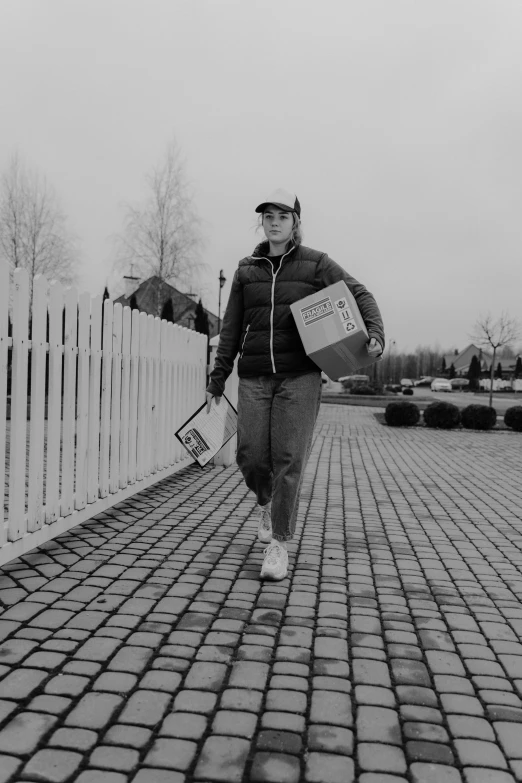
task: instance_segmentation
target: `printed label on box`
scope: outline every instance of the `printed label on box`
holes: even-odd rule
[[[348,321],[353,319],[353,315],[348,307],[346,309],[339,312],[338,314],[342,322]]]
[[[357,329],[357,325],[353,319],[344,322],[343,325],[344,328],[347,333],[351,333]]]
[[[317,321],[333,315],[334,311],[331,299],[328,297],[300,310],[304,325],[307,326]]]
[[[336,305],[337,310],[342,311],[346,309],[348,309],[348,304],[346,298],[341,298],[335,302],[335,307]]]

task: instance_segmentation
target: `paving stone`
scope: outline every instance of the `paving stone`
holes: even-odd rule
[[[149,727],[153,727],[163,718],[171,699],[170,694],[161,693],[157,691],[139,690],[131,695],[119,717],[119,722],[124,723]]]
[[[122,697],[113,694],[98,692],[95,692],[84,695],[76,706],[68,715],[65,720],[65,725],[95,730],[103,729],[112,718],[116,710],[120,707],[123,702]]]
[[[91,749],[96,743],[98,739],[98,734],[90,730],[75,728],[61,728],[54,732],[48,741],[48,745],[68,749],[82,753]]]
[[[10,753],[20,755],[32,753],[46,734],[51,730],[57,719],[53,716],[29,712],[22,712],[15,717],[0,730],[0,753]]]
[[[234,737],[211,736],[205,741],[195,769],[194,776],[196,780],[205,780],[224,781],[224,783],[240,783],[242,778],[250,747],[250,741]]]
[[[48,676],[47,672],[33,669],[27,669],[22,668],[11,671],[4,679],[0,680],[0,699],[6,699],[21,700],[26,698],[39,688],[42,682],[46,680]]]
[[[207,690],[215,692],[220,690],[227,672],[227,667],[223,664],[207,662],[196,662],[191,667],[186,677],[184,685],[186,689]]]
[[[450,766],[429,763],[415,762],[409,768],[413,783],[462,783],[462,778],[460,772],[456,769]]]
[[[468,715],[448,715],[447,718],[449,729],[453,737],[458,738],[464,738],[479,739],[487,741],[495,741],[495,735],[492,727],[489,722],[481,718]]]
[[[300,692],[288,690],[274,690],[272,689],[268,691],[266,699],[266,709],[272,711],[278,711],[282,712],[286,711],[301,714],[305,713],[307,705],[307,700],[306,695]]]
[[[0,660],[2,664],[7,665],[17,664],[29,655],[34,648],[38,647],[38,643],[24,639],[12,639],[0,645]]]
[[[522,724],[497,721],[493,725],[505,754],[510,759],[522,759]]]
[[[423,762],[446,765],[454,765],[454,757],[452,752],[448,745],[443,744],[431,741],[420,741],[410,741],[406,742],[406,753],[409,760]]]
[[[120,746],[128,746],[134,748],[141,748],[148,744],[150,740],[152,732],[148,729],[136,726],[130,725],[114,724],[107,732],[103,738],[104,743]]]
[[[160,735],[174,738],[198,740],[203,736],[207,726],[207,720],[203,715],[191,713],[176,712],[166,716],[161,725],[159,733]],[[237,713],[243,718],[247,713]]]
[[[85,642],[85,644],[80,647],[75,654],[75,658],[82,660],[95,661],[104,662],[108,660],[121,645],[121,642],[117,639],[95,637]]]
[[[491,767],[497,769],[507,769],[507,764],[505,759],[497,745],[491,742],[487,742],[482,740],[468,739],[456,739],[454,743],[458,759],[463,766],[476,766]]]
[[[173,709],[182,712],[190,712],[199,713],[204,715],[212,712],[217,700],[216,694],[209,692],[205,692],[193,690],[183,690],[178,693],[174,701]]]
[[[250,774],[250,780],[254,783],[299,783],[300,777],[300,767],[298,759],[293,755],[278,753],[256,752]]]
[[[121,772],[130,772],[135,769],[139,762],[139,753],[135,750],[128,748],[101,745],[94,749],[89,759],[89,765],[96,768],[116,771]]]
[[[144,763],[150,766],[185,771],[190,765],[196,753],[197,748],[197,744],[184,739],[164,738],[159,738],[154,743],[145,758]]]
[[[326,753],[311,752],[308,757],[306,763],[305,780],[309,783],[352,783],[355,779],[354,764],[352,760],[348,758]]]
[[[68,698],[52,695],[43,694],[37,696],[31,700],[26,708],[33,711],[59,715],[68,710],[72,702],[72,700]]]
[[[305,730],[305,718],[301,715],[297,715],[285,712],[277,712],[265,711],[261,717],[261,727],[278,731],[289,731],[298,734],[302,734]]]
[[[145,647],[125,646],[118,651],[110,661],[107,668],[112,671],[117,671],[128,672],[136,674],[140,673],[145,669],[152,654],[151,650]]]
[[[320,725],[311,725],[308,731],[307,745],[310,750],[338,753],[345,755],[352,755],[353,749],[353,731],[336,726]]]
[[[401,745],[401,731],[397,711],[380,707],[366,706],[362,706],[357,709],[356,728],[357,737],[359,742],[370,741]]]
[[[15,757],[1,754],[0,757],[0,783],[7,783],[7,781],[11,779],[15,772],[19,769],[21,765],[21,761]]]
[[[186,777],[183,773],[171,770],[164,770],[158,769],[147,768],[140,770],[132,780],[132,783],[185,783]],[[96,781],[92,781],[92,783],[99,783]]]
[[[70,751],[54,748],[39,750],[29,761],[23,769],[23,775],[37,780],[50,781],[53,783],[61,783],[67,781],[77,770],[83,759],[81,754]]]
[[[376,743],[358,743],[357,748],[357,757],[360,768],[366,771],[373,771],[405,773],[407,768],[403,751],[395,746]]]

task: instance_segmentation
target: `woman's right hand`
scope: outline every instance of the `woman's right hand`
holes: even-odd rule
[[[207,414],[210,413],[212,400],[215,397],[216,405],[219,405],[221,401],[221,396],[215,396],[212,394],[208,392],[206,392],[206,396]]]

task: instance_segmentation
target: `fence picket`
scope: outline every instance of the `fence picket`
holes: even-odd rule
[[[147,430],[148,426],[147,417],[147,348],[148,318],[145,313],[140,313],[139,320],[140,324],[139,331],[140,350],[139,363],[138,408],[137,455],[136,477],[139,482],[144,478],[145,464],[145,454],[147,438]]]
[[[49,334],[48,407],[45,491],[45,523],[51,524],[57,521],[59,514],[60,466],[60,454],[62,423],[62,371],[63,349],[63,288],[59,282],[55,282],[50,285],[49,306]]]
[[[90,310],[91,298],[88,293],[84,293],[79,297],[78,314],[78,354],[77,409],[76,420],[77,432],[76,457],[75,509],[81,509],[85,507],[87,499],[88,452],[89,434],[89,345],[91,314]]]
[[[100,426],[100,447],[99,492],[100,498],[105,498],[109,492],[109,466],[111,391],[112,367],[112,349],[113,303],[109,298],[104,301],[103,326],[102,376]]]
[[[102,296],[97,296],[92,299],[91,308],[90,351],[89,378],[89,420],[88,443],[87,492],[87,503],[93,503],[98,499],[99,487],[100,422],[101,344],[102,310]]]
[[[122,356],[121,360],[122,364],[121,375],[121,392],[120,396],[121,400],[119,446],[120,460],[119,471],[119,487],[122,488],[126,487],[128,483],[128,452],[129,430],[129,405],[130,383],[130,355],[131,333],[131,311],[129,307],[123,308],[122,339]]]
[[[145,446],[145,452],[144,477],[151,475],[152,465],[152,441],[153,415],[153,343],[154,337],[153,332],[154,316],[148,314],[147,321],[147,337],[146,350],[147,372],[146,409],[146,416],[147,426]]]
[[[78,297],[76,288],[72,287],[65,291],[65,324],[64,357],[63,411],[62,415],[63,423],[62,450],[62,478],[60,512],[61,516],[66,516],[72,513],[74,506],[75,455],[76,421],[76,388],[78,315]]]
[[[132,484],[136,481],[136,464],[137,457],[136,453],[137,443],[138,411],[138,392],[139,370],[140,326],[139,310],[131,310],[132,316],[131,341],[129,407],[129,431],[128,454],[128,482]]]
[[[31,342],[31,390],[30,413],[29,463],[28,510],[28,531],[32,532],[40,528],[44,522],[43,498],[44,450],[45,394],[46,347],[48,282],[43,276],[37,275],[33,282],[33,296]]]
[[[158,469],[159,440],[160,402],[160,336],[161,320],[156,317],[153,322],[152,329],[152,403],[151,407],[152,425],[151,454],[151,472],[156,472]]]
[[[112,366],[111,423],[110,432],[111,436],[110,449],[110,492],[115,493],[119,487],[120,445],[121,388],[122,374],[122,304],[115,303],[113,313],[113,343]]]
[[[9,284],[9,268],[6,264],[0,263],[0,458],[5,469],[6,451],[7,415],[7,394],[8,372],[9,343],[8,324]],[[4,508],[6,502],[5,483],[2,492],[2,505],[0,515],[0,548],[4,545],[6,538],[6,520]]]
[[[10,542],[20,538],[26,533],[25,506],[27,428],[28,340],[29,300],[29,284],[27,272],[23,269],[16,269],[14,273],[13,313],[12,334],[13,340],[12,363],[11,410],[10,469],[9,502],[9,526],[8,535]]]

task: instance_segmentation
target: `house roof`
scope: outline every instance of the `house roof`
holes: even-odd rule
[[[162,280],[157,276],[153,276],[142,282],[129,298],[123,295],[114,300],[124,306],[129,306],[132,296],[135,296],[140,310],[153,314],[157,312],[157,297],[160,296],[160,301],[161,307],[168,298],[172,299],[174,307],[176,311],[177,318],[180,319],[196,307],[196,303],[192,297],[182,292],[167,282]],[[217,323],[218,317],[205,308],[203,308],[211,321]]]

